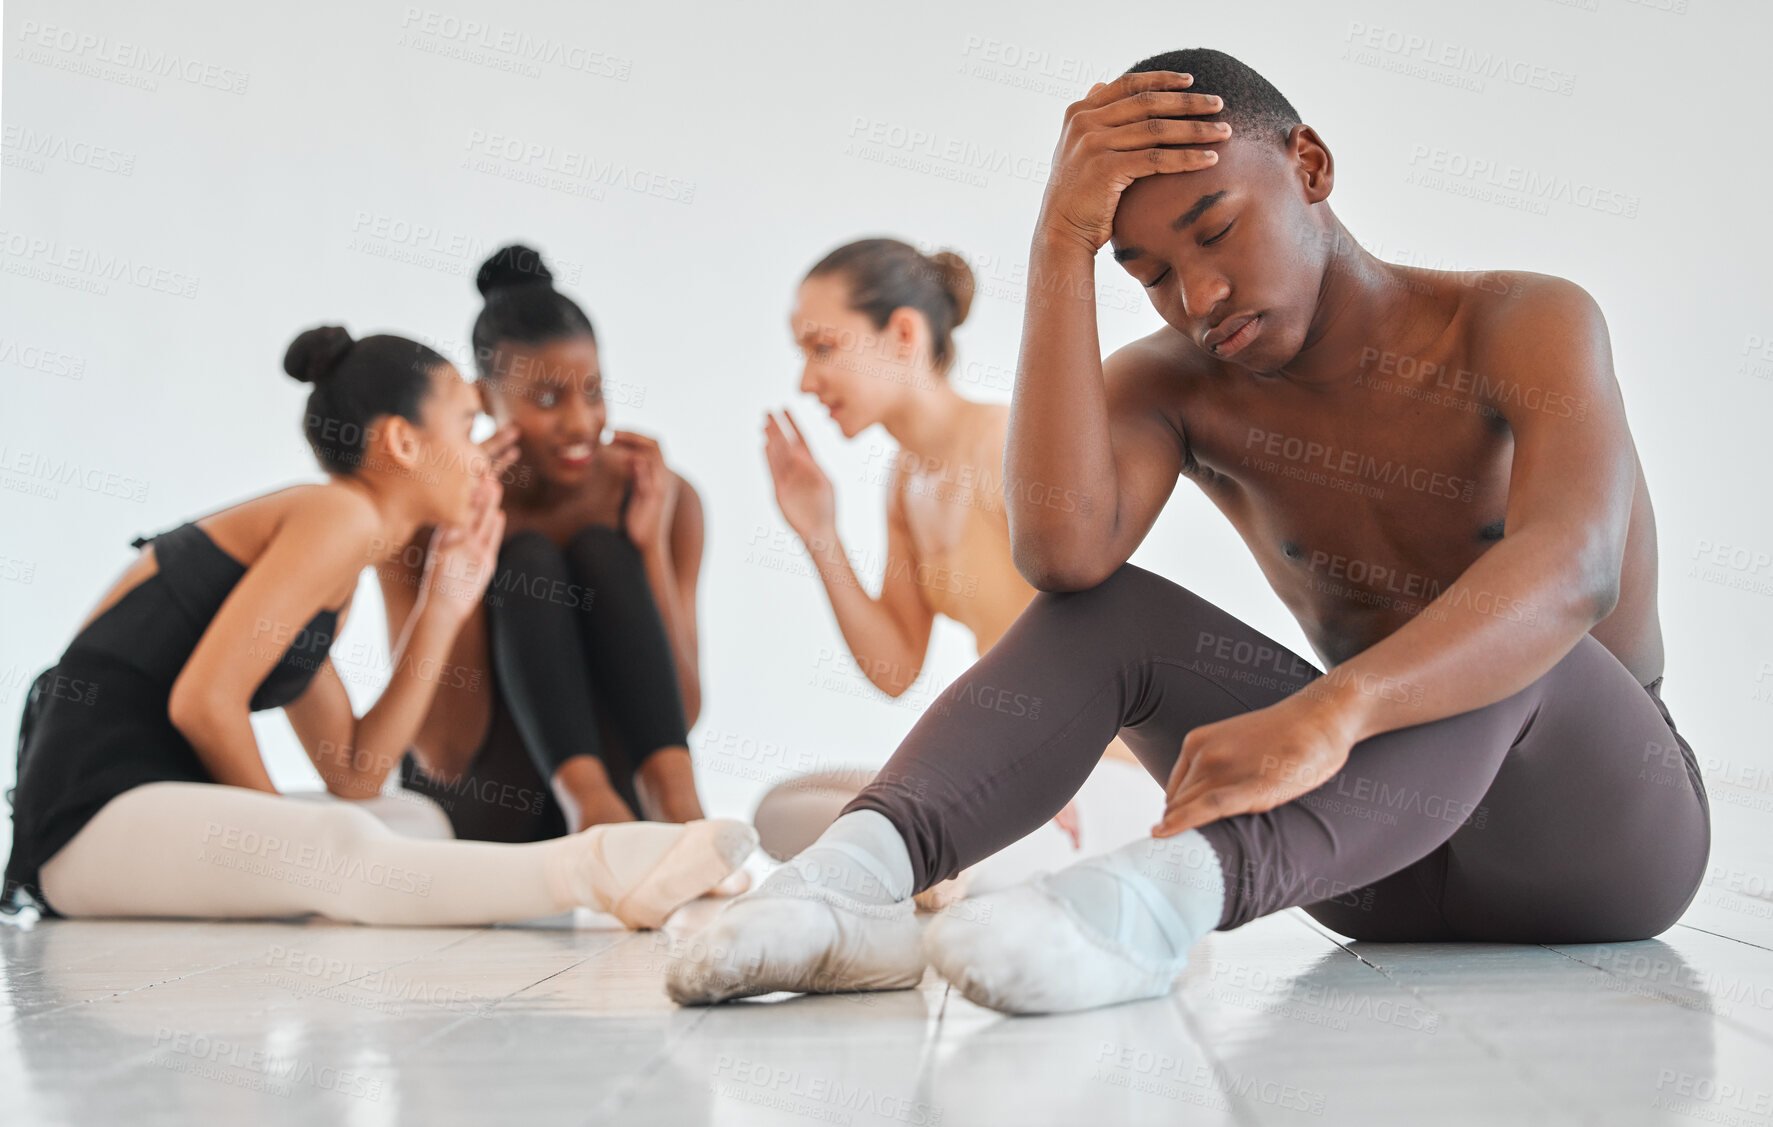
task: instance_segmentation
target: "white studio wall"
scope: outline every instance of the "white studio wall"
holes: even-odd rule
[[[775,509],[762,451],[764,411],[791,405],[837,488],[842,535],[870,586],[883,565],[886,435],[877,428],[848,443],[797,388],[800,366],[786,318],[801,273],[835,244],[881,233],[966,255],[980,283],[953,376],[962,395],[1007,402],[1015,373],[1028,242],[1066,104],[1143,57],[1180,46],[1214,45],[1249,62],[1285,92],[1336,153],[1335,212],[1382,259],[1441,268],[1509,267],[1570,277],[1596,295],[1610,324],[1616,369],[1657,512],[1669,706],[1706,766],[1719,830],[1714,862],[1729,865],[1773,810],[1773,531],[1763,430],[1773,404],[1773,245],[1761,197],[1773,160],[1754,137],[1769,9],[1751,0],[1516,0],[1452,7],[1391,0],[1071,5],[901,3],[888,9],[805,3],[705,6],[471,2],[145,5],[16,0],[4,7],[0,234],[0,720],[15,726],[25,692],[132,555],[129,541],[282,484],[320,477],[299,430],[304,389],[279,369],[290,337],[323,321],[426,338],[470,371],[466,337],[479,302],[471,277],[486,252],[515,239],[540,248],[598,326],[613,425],[652,434],[705,500],[708,530],[700,608],[705,709],[692,737],[710,813],[746,817],[765,788],[802,769],[883,762],[931,696],[973,660],[972,636],[944,620],[919,687],[890,701],[853,668],[804,552]],[[1311,651],[1229,525],[1185,482],[1134,561],[1186,584],[1304,654]],[[367,576],[334,657],[361,707],[386,678],[387,644],[376,585]],[[1160,325],[1139,286],[1104,254],[1098,266],[1102,345],[1110,350]],[[285,721],[269,713],[256,722],[280,786],[318,785]]]

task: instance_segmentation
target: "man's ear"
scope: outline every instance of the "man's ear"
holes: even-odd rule
[[[1334,176],[1333,155],[1321,138],[1310,125],[1301,124],[1291,127],[1288,138],[1288,156],[1299,176],[1307,204],[1321,202],[1331,194]]]

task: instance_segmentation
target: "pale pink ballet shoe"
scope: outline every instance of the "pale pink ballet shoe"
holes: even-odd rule
[[[735,874],[756,846],[757,834],[749,824],[729,819],[702,819],[684,823],[684,832],[635,885],[605,910],[633,929],[657,929],[677,908],[704,894]]]

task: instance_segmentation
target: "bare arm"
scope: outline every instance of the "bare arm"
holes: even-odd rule
[[[1163,448],[1174,449],[1176,437],[1139,407],[1135,396],[1119,403],[1105,390],[1094,293],[1094,257],[1110,237],[1121,193],[1141,176],[1205,168],[1218,159],[1212,150],[1163,147],[1223,140],[1214,123],[1186,120],[1177,115],[1217,112],[1217,97],[1182,91],[1193,79],[1162,71],[1123,75],[1068,106],[1030,251],[1027,307],[1004,458],[1005,494],[1014,563],[1031,585],[1044,590],[1075,590],[1095,586],[1125,562],[1147,531],[1176,480]]]
[[[284,710],[329,791],[342,798],[365,799],[378,795],[391,771],[398,764],[428,713],[439,685],[449,681],[446,671],[452,668],[447,660],[457,627],[435,614],[422,615],[403,650],[393,655],[393,675],[374,705],[357,719],[343,684],[329,657],[303,695]]]
[[[642,552],[650,586],[666,626],[686,714],[686,727],[693,728],[700,714],[702,704],[699,671],[699,647],[696,601],[698,580],[704,545],[704,512],[701,499],[692,486],[677,474],[679,485],[669,535],[654,549]]]
[[[1103,361],[1097,359],[1092,265],[1083,263],[1082,298],[1058,298],[1067,316],[1036,315],[1032,288],[1005,452],[1005,494],[1014,563],[1033,586],[1053,592],[1094,587],[1127,561],[1146,536],[1174,490],[1182,466],[1184,441],[1157,406],[1152,384],[1159,373],[1147,345],[1134,341]],[[1087,324],[1088,347],[1062,359],[1059,344]],[[1083,323],[1069,318],[1076,303],[1089,306]]]
[[[374,798],[417,734],[433,706],[440,684],[462,692],[465,682],[449,659],[456,639],[469,615],[477,613],[504,528],[504,515],[497,507],[497,489],[488,482],[473,526],[463,530],[446,530],[434,537],[417,595],[396,595],[398,602],[388,610],[391,624],[399,613],[402,629],[390,632],[392,676],[374,704],[361,718],[355,717],[343,685],[329,659],[304,694],[285,709],[290,720],[330,792],[348,799]],[[390,585],[379,567],[385,593]]]
[[[855,662],[874,685],[897,698],[916,680],[927,652],[934,616],[917,592],[915,551],[902,503],[904,463],[896,458],[887,496],[887,554],[879,598],[869,596],[852,567],[836,530],[834,498],[828,481],[814,461],[790,411],[785,413],[795,434],[791,440],[772,418],[766,418],[766,452],[780,507],[802,541],[819,574],[841,632]]]
[[[173,684],[168,701],[168,718],[191,743],[209,774],[219,783],[276,793],[250,725],[250,702],[254,692],[281,657],[291,638],[337,597],[367,563],[370,547],[379,531],[379,515],[365,498],[347,489],[319,485],[291,505],[264,548],[219,607]]]
[[[915,553],[903,505],[903,467],[897,463],[887,491],[887,549],[879,596],[871,598],[852,568],[834,525],[825,536],[805,544],[817,567],[841,633],[855,663],[873,684],[891,697],[900,697],[919,677],[933,629],[934,615],[917,591]]]
[[[886,506],[887,548],[879,594],[869,607],[878,616],[870,630],[864,622],[843,629],[853,657],[870,681],[890,696],[899,697],[919,678],[933,629],[934,615],[917,586],[918,560],[904,503],[905,473],[903,460],[897,462],[889,486]]]

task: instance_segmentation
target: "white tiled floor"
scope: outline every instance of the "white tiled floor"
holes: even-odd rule
[[[658,933],[627,933],[591,915],[492,929],[375,929],[323,923],[45,922],[28,931],[0,927],[4,990],[0,998],[0,1123],[821,1124],[1452,1123],[1773,1124],[1773,903],[1720,886],[1703,894],[1686,921],[1657,940],[1601,947],[1345,944],[1296,909],[1208,938],[1171,998],[1067,1016],[1009,1019],[967,1003],[931,973],[916,992],[762,1000],[699,1010],[675,1008],[660,987],[665,958],[719,906],[697,901]]]

